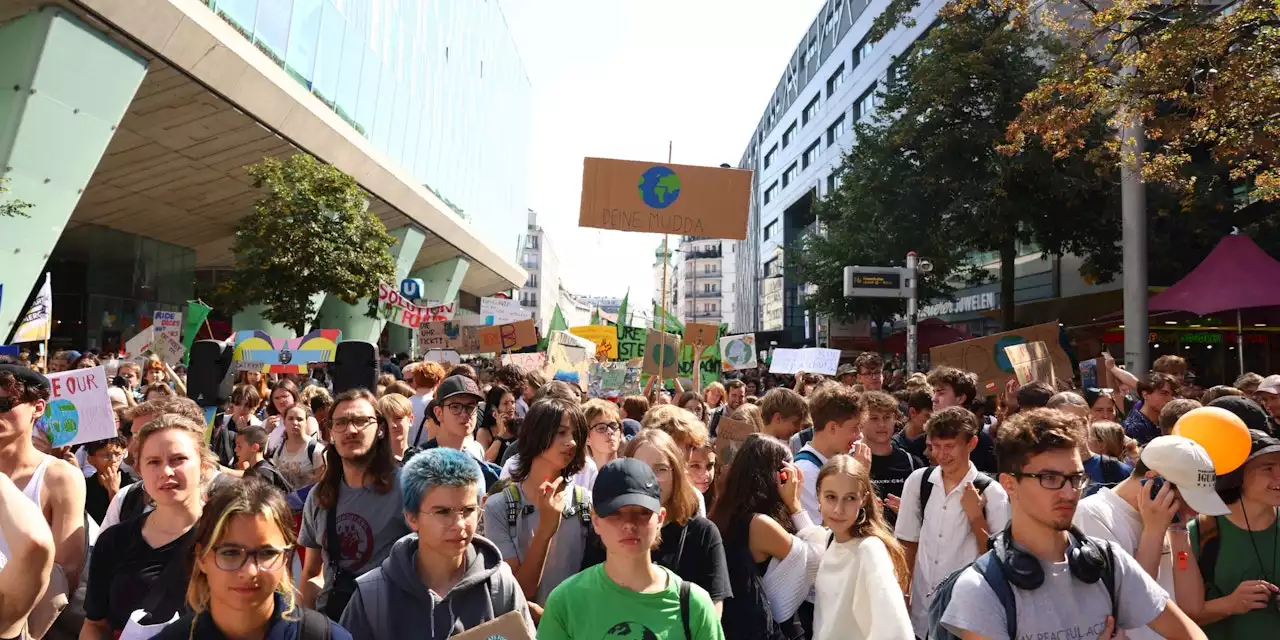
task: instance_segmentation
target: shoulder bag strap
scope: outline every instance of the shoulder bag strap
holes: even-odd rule
[[[1102,581],[1107,589],[1110,600],[1111,608],[1111,614],[1119,625],[1118,597],[1115,573],[1116,567],[1116,560],[1112,544],[1106,540],[1095,540],[1095,542],[1101,544],[1104,548],[1107,561],[1107,567],[1102,576]]]
[[[919,495],[919,515],[922,528],[924,522],[926,507],[929,501],[932,490],[932,485],[930,478],[933,472],[938,467],[931,465],[926,467],[920,482]]]
[[[1007,633],[1010,638],[1017,638],[1017,618],[1016,601],[1011,587],[1004,575],[1000,562],[995,556],[995,551],[988,550],[974,562],[974,567],[984,579],[986,583],[992,590],[1001,604],[1005,612]]]
[[[690,582],[682,580],[679,592],[679,597],[680,613],[684,634],[685,640],[693,640],[690,621],[690,605],[691,593]]]
[[[334,504],[326,510],[326,525],[325,548],[335,575],[342,571],[340,563],[341,555],[341,546],[336,527],[337,513],[340,502],[341,479],[335,491]]]
[[[315,610],[302,608],[299,624],[298,640],[330,640],[331,636],[330,620]]]
[[[687,521],[681,529],[676,556],[673,564],[676,565],[670,569],[678,574],[680,570],[680,565],[682,558],[689,524]]]

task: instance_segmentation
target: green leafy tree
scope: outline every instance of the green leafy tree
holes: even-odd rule
[[[29,217],[26,211],[33,205],[19,200],[14,200],[8,201],[0,200],[0,217]],[[8,190],[8,179],[0,177],[0,196],[3,196]]]
[[[1102,281],[1110,278],[1120,267],[1118,185],[1081,155],[1058,159],[1042,148],[1011,156],[998,152],[1011,122],[1021,113],[1020,100],[1037,86],[1050,56],[1061,43],[1011,19],[1010,13],[987,5],[968,7],[952,4],[944,7],[931,31],[895,62],[870,129],[860,129],[859,146],[871,132],[880,137],[884,155],[902,156],[894,171],[874,171],[849,186],[859,189],[851,198],[882,199],[879,205],[898,213],[899,223],[869,224],[856,213],[868,205],[848,206],[850,233],[878,233],[867,240],[900,249],[906,246],[901,237],[920,243],[922,233],[930,249],[916,251],[943,266],[934,277],[975,279],[985,275],[959,257],[973,252],[999,255],[1003,327],[1013,328],[1015,265],[1019,244],[1032,243],[1051,255],[1070,253],[1082,256],[1086,273]],[[1084,140],[1088,153],[1105,155],[1105,122],[1096,118],[1091,124],[1094,136]],[[879,20],[872,34],[881,34],[909,18],[889,10]],[[870,187],[876,181],[893,181],[890,185]]]
[[[397,242],[377,217],[367,211],[367,196],[352,177],[305,154],[297,154],[283,161],[272,157],[246,168],[256,187],[266,191],[251,213],[238,222],[233,249],[237,261],[224,290],[228,302],[235,308],[257,303],[264,306],[264,318],[303,334],[317,311],[311,301],[313,294],[328,293],[351,305],[376,296],[379,283],[394,280],[395,263],[388,249]]]

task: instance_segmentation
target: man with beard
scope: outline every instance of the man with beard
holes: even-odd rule
[[[389,554],[394,543],[409,532],[404,517],[400,483],[385,423],[376,412],[376,398],[366,389],[353,389],[340,394],[334,401],[330,434],[331,446],[325,450],[326,469],[323,477],[309,494],[304,507],[299,544],[307,549],[300,582],[300,605],[324,612],[335,621],[339,619],[355,588],[356,577],[377,568]]]
[[[726,395],[726,404],[712,415],[708,426],[711,437],[715,436],[719,421],[723,416],[730,415],[744,404],[747,393],[747,384],[738,379],[725,381]]]
[[[1205,638],[1203,632],[1185,615],[1141,565],[1124,550],[1101,539],[1087,537],[1071,524],[1087,477],[1079,453],[1080,430],[1072,417],[1055,410],[1039,409],[1018,413],[1002,429],[997,444],[1001,483],[1010,498],[1011,526],[993,539],[993,548],[957,576],[939,624],[960,637],[1113,638],[1121,630],[1146,626],[1167,638]]]

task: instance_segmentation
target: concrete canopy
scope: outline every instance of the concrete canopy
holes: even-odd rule
[[[371,196],[371,210],[391,229],[410,225],[425,231],[425,240],[412,265],[415,270],[460,257],[471,263],[461,289],[478,297],[522,286],[528,274],[482,240],[444,202],[375,149],[372,144],[198,0],[64,0],[56,3],[148,60],[148,72],[67,225],[100,225],[195,249],[197,268],[231,267],[233,260],[230,248],[236,223],[259,196],[242,167],[267,157],[307,152],[353,176]],[[48,0],[11,0],[0,5],[0,24],[50,4]]]

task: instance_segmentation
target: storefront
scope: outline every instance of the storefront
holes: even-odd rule
[[[1197,376],[1197,384],[1206,388],[1218,384],[1231,384],[1240,373],[1238,337],[1233,328],[1223,327],[1176,328],[1170,326],[1149,332],[1149,358],[1153,362],[1162,355],[1177,355],[1187,360],[1191,371]],[[1280,335],[1269,328],[1256,328],[1243,334],[1244,370],[1266,375],[1274,370],[1274,365],[1280,365]],[[1118,358],[1123,354],[1124,331],[1117,328],[1101,334],[1102,343],[1109,353]]]

